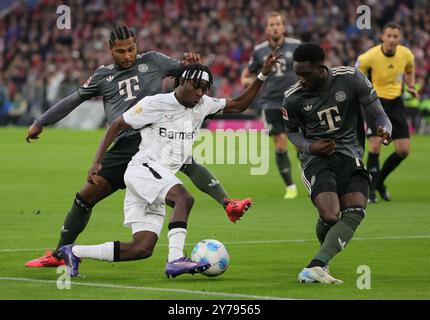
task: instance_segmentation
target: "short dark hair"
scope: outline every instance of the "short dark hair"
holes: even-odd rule
[[[400,31],[402,31],[402,27],[398,23],[394,22],[389,22],[385,24],[382,29],[383,33],[385,30],[385,29],[389,28],[398,29]]]
[[[295,50],[293,56],[294,61],[301,62],[308,62],[312,63],[317,62],[321,63],[323,62],[325,58],[325,54],[323,49],[317,44],[313,43],[306,43],[299,45]]]
[[[109,41],[109,45],[111,49],[114,45],[115,40],[125,40],[131,37],[135,40],[136,40],[134,31],[133,29],[128,27],[128,26],[123,25],[117,27],[113,30],[111,31]]]
[[[213,77],[208,67],[204,65],[198,64],[188,64],[190,65],[183,66],[178,72],[175,77],[175,87],[179,86],[180,82],[181,77],[182,79],[182,74],[184,74],[184,80],[189,80],[194,78],[194,76],[195,72],[199,72],[200,76],[196,79],[194,79],[195,83],[195,87],[199,87],[201,82],[203,72],[207,72],[209,76],[209,89],[212,85],[213,81]]]
[[[265,26],[267,26],[268,20],[270,17],[274,17],[279,16],[281,19],[284,25],[286,24],[285,18],[280,12],[276,11],[272,11],[268,13],[265,17]]]

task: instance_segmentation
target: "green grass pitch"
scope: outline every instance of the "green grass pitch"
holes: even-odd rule
[[[114,263],[86,260],[82,264],[80,270],[85,276],[72,280],[71,289],[58,290],[56,282],[60,275],[55,268],[25,268],[25,261],[40,256],[46,248],[55,247],[59,234],[59,229],[76,193],[84,182],[98,143],[104,131],[82,131],[46,129],[40,139],[29,144],[25,143],[26,128],[2,128],[0,132],[0,217],[0,299],[262,299],[286,298],[299,299],[430,299],[430,191],[429,187],[430,141],[428,137],[412,137],[412,154],[386,181],[394,201],[387,203],[380,202],[367,207],[367,216],[346,249],[331,262],[331,273],[344,281],[343,285],[298,284],[296,280],[298,273],[309,261],[318,248],[314,230],[317,215],[301,182],[295,153],[290,152],[295,181],[299,187],[299,199],[283,200],[284,188],[271,153],[269,174],[262,176],[250,176],[248,165],[207,165],[217,176],[232,197],[252,197],[255,205],[237,224],[229,222],[222,208],[210,198],[196,189],[184,175],[179,175],[196,200],[190,218],[186,250],[190,253],[193,244],[202,239],[213,238],[225,243],[231,255],[231,265],[224,275],[216,278],[207,278],[201,275],[186,275],[169,280],[163,275],[167,252],[166,225],[151,259],[132,262]],[[88,226],[77,242],[81,244],[97,244],[114,240],[129,241],[131,232],[122,226],[124,192],[120,191],[96,206]],[[371,289],[360,289],[356,286],[360,276],[356,269],[363,265],[370,267]],[[391,146],[383,150],[382,160],[393,150]]]

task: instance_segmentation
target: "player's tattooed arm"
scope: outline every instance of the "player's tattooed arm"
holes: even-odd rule
[[[282,54],[283,53],[279,51],[279,47],[278,47],[268,55],[265,61],[260,73],[250,86],[248,86],[242,94],[237,97],[233,99],[227,99],[226,106],[223,111],[225,113],[239,113],[245,111],[251,103],[256,96],[261,86],[268,75],[272,71],[272,67],[277,63],[279,63],[279,59]]]
[[[114,121],[110,125],[100,143],[95,158],[91,167],[89,171],[88,170],[87,182],[91,184],[97,184],[97,174],[102,168],[101,163],[104,155],[109,147],[113,142],[120,131],[130,127],[130,125],[125,122],[123,116],[121,115]]]
[[[58,102],[39,117],[37,118],[29,128],[26,140],[29,144],[31,139],[38,139],[43,130],[43,126],[55,123],[62,119],[72,112],[75,108],[81,104],[85,99],[80,96],[77,91],[64,98]]]

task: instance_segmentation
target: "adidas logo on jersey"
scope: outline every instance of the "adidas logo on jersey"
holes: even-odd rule
[[[114,77],[112,74],[111,76],[109,76],[105,79],[109,82],[111,82],[114,78]]]
[[[309,104],[305,106],[304,108],[305,112],[306,110],[307,112],[312,110],[313,106],[314,105]]]
[[[394,68],[393,64],[390,64],[388,67],[388,69],[393,69]]]

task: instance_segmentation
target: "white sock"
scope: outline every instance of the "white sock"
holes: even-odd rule
[[[107,242],[100,245],[73,245],[72,250],[73,254],[79,258],[89,258],[98,260],[113,261],[114,259],[114,242]]]
[[[187,230],[184,228],[174,228],[168,231],[169,250],[168,257],[168,262],[171,262],[180,258],[184,256],[183,254],[183,250],[187,233]]]

